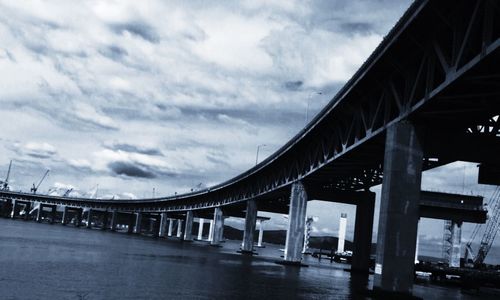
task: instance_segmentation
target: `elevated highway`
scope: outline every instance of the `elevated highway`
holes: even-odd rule
[[[136,212],[147,211],[186,213],[186,224],[191,224],[194,212],[210,209],[214,209],[214,221],[218,227],[224,210],[247,215],[243,251],[252,251],[253,239],[257,210],[269,207],[288,210],[290,220],[284,262],[300,264],[306,204],[310,200],[326,194],[332,202],[339,195],[357,205],[353,269],[367,270],[371,241],[374,197],[368,192],[371,186],[382,184],[380,220],[378,226],[378,244],[374,286],[377,291],[408,294],[412,291],[414,257],[417,222],[422,207],[420,185],[422,171],[460,160],[489,165],[500,165],[499,121],[500,107],[500,5],[494,0],[469,1],[465,0],[416,0],[362,66],[321,112],[301,131],[275,153],[253,168],[228,181],[201,191],[161,198],[132,200],[62,199],[54,197],[2,192],[0,197],[32,197],[28,200],[67,205],[68,201],[78,206]]]

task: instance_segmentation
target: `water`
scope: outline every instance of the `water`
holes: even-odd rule
[[[356,299],[363,298],[357,291],[371,286],[371,280],[364,278],[351,279],[350,273],[343,271],[347,265],[332,263],[326,260],[320,262],[308,256],[305,261],[311,266],[307,268],[285,267],[274,263],[281,253],[277,247],[258,248],[259,256],[247,257],[236,253],[239,243],[235,241],[227,241],[222,248],[212,247],[203,242],[183,243],[174,238],[160,239],[57,225],[41,224],[16,220],[0,219],[0,299],[257,299]],[[415,294],[426,299],[472,299],[467,295],[463,295],[456,289],[416,285]]]

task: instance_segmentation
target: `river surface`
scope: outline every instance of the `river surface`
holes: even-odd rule
[[[166,238],[155,239],[145,236],[130,235],[94,229],[75,228],[71,226],[41,224],[19,220],[0,219],[0,299],[214,299],[365,299],[359,291],[371,287],[371,278],[351,278],[351,274],[343,270],[349,265],[332,263],[324,259],[320,261],[309,256],[305,258],[306,268],[287,267],[273,263],[282,255],[278,246],[269,245],[258,249],[259,255],[249,257],[236,253],[240,243],[236,241],[226,241],[222,247],[213,247],[204,242],[181,242],[175,238]],[[415,285],[414,294],[425,299],[478,299],[473,296],[461,294],[457,288]],[[481,299],[486,299],[489,295],[481,295]]]

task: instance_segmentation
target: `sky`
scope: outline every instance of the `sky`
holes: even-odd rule
[[[0,1],[0,128],[0,178],[6,174],[9,161],[13,160],[10,184],[12,189],[27,191],[49,169],[49,177],[41,184],[39,192],[62,195],[68,188],[73,188],[71,195],[120,199],[148,197],[187,192],[194,188],[210,186],[229,179],[254,166],[259,146],[259,161],[271,154],[296,134],[335,94],[362,64],[412,2],[408,0],[242,1],[64,1]],[[429,189],[471,190],[488,192],[492,189],[475,185],[475,165],[459,163],[424,174],[423,186]],[[320,216],[313,229],[315,234],[335,234],[341,211],[354,217],[354,207],[313,201],[309,203],[308,214]],[[424,238],[437,239],[442,233],[432,221]],[[271,227],[284,228],[287,220],[274,215]],[[353,218],[348,218],[348,238],[353,236]],[[450,170],[459,175],[450,177]]]

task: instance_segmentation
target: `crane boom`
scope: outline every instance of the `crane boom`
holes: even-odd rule
[[[9,186],[8,183],[10,175],[12,163],[12,159],[9,164],[9,166],[7,174],[5,181],[3,181],[3,184],[2,188],[3,190],[7,190],[7,191],[9,190]]]
[[[44,180],[48,174],[50,170],[47,170],[44,174],[39,183],[35,186],[34,182],[33,184],[33,188],[32,186],[31,190],[34,194],[35,193],[36,193],[39,187]]]

